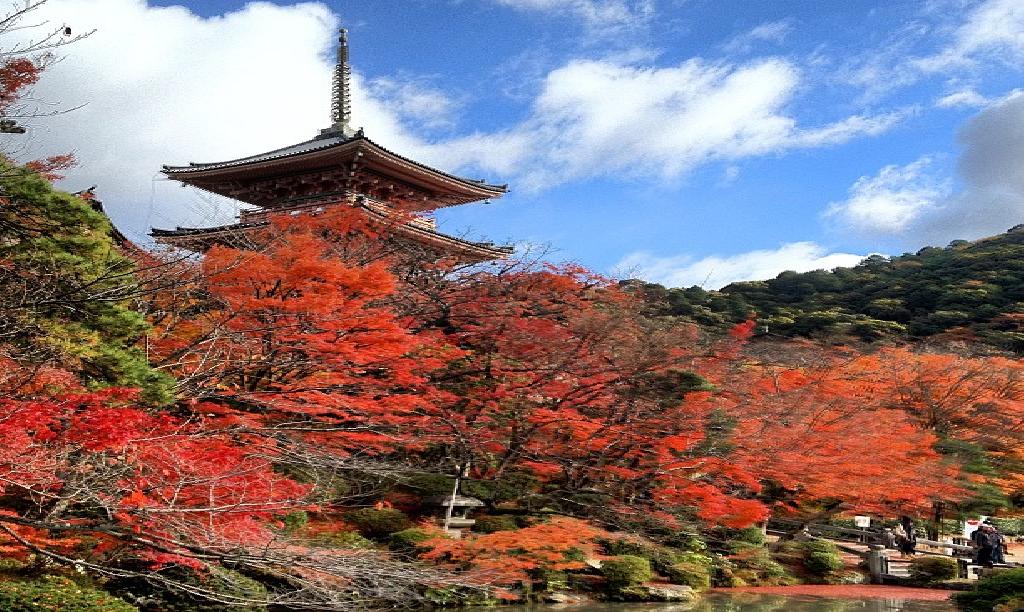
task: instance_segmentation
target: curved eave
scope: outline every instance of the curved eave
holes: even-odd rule
[[[416,177],[428,184],[442,185],[457,193],[481,199],[499,197],[508,191],[508,185],[495,185],[450,174],[425,165],[395,153],[377,144],[360,133],[350,138],[333,137],[313,140],[258,155],[223,162],[205,163],[192,163],[187,166],[163,166],[162,172],[170,178],[199,186],[204,183],[250,176],[255,172],[278,168],[285,169],[305,163],[324,162],[340,153],[354,155],[361,153],[384,165],[399,169],[412,177]]]
[[[514,247],[474,242],[407,223],[394,224],[395,231],[418,242],[429,244],[462,257],[468,261],[479,262],[506,258],[514,252]],[[226,242],[228,238],[238,240],[240,232],[267,226],[267,222],[245,224],[236,224],[206,228],[179,227],[173,230],[153,228],[149,234],[159,242],[184,246],[189,245],[203,247],[195,250],[203,250],[219,242]],[[364,206],[360,209],[373,218],[384,223],[392,223],[388,215]]]
[[[514,248],[510,246],[495,245],[488,243],[479,243],[463,239],[408,223],[403,223],[395,226],[397,230],[406,235],[417,237],[422,241],[438,244],[450,249],[458,250],[460,253],[474,255],[476,260],[481,261],[505,258],[514,253]],[[384,222],[391,222],[390,218],[384,213],[375,210],[363,204],[360,208],[372,217]]]

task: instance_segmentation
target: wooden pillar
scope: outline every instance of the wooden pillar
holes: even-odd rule
[[[888,573],[888,556],[884,545],[876,544],[869,545],[868,560],[871,584],[882,584],[884,576]]]

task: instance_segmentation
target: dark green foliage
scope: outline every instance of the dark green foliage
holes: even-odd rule
[[[949,438],[942,438],[935,445],[936,450],[943,455],[955,459],[962,467],[963,471],[969,474],[983,477],[967,483],[967,487],[971,492],[970,497],[959,504],[960,511],[966,514],[990,514],[1008,507],[1012,504],[1004,492],[993,482],[1000,478],[999,470],[993,465],[993,456],[977,444]],[[1003,468],[1013,467],[1008,465]]]
[[[410,528],[412,524],[408,517],[399,510],[390,508],[375,509],[371,508],[364,508],[347,512],[344,516],[345,520],[357,528],[362,535],[372,539],[382,539],[394,533]]]
[[[1024,519],[1020,518],[1006,518],[990,517],[988,520],[996,527],[999,532],[1005,536],[1018,536],[1024,534]],[[957,530],[949,530],[954,532]]]
[[[610,590],[614,590],[639,585],[651,580],[653,576],[650,560],[642,557],[631,555],[622,555],[605,560],[602,565],[601,571]]]
[[[355,549],[369,549],[374,547],[374,543],[355,531],[335,531],[319,533],[312,541],[311,544],[316,547],[325,548]]]
[[[537,485],[536,479],[528,474],[510,472],[495,480],[483,480],[463,479],[460,484],[461,494],[479,499],[490,504],[494,504],[518,499],[530,493]],[[442,474],[416,474],[403,483],[403,487],[422,497],[433,497],[451,494],[454,484],[454,477]]]
[[[810,540],[799,544],[803,554],[803,565],[811,573],[818,576],[823,576],[842,569],[843,563],[838,550],[832,542],[825,540]]]
[[[736,548],[762,547],[766,544],[766,538],[764,532],[758,527],[750,527],[743,529],[736,530],[731,535],[731,545],[741,544],[747,546],[739,546]]]
[[[389,547],[394,551],[409,555],[414,555],[419,551],[423,550],[422,543],[432,539],[437,536],[423,529],[415,527],[392,533],[389,538]]]
[[[641,557],[649,561],[651,567],[659,573],[663,573],[681,560],[683,554],[668,548],[658,546],[652,543],[629,539],[610,539],[599,542],[609,555]]]
[[[36,612],[40,611],[63,612],[137,612],[137,608],[105,592],[89,586],[83,586],[68,578],[59,576],[45,576],[32,580],[0,582],[0,610],[7,612]]]
[[[956,560],[950,557],[930,556],[921,556],[912,560],[910,567],[910,576],[914,581],[922,583],[937,582],[954,579],[958,574],[958,568]]]
[[[1013,569],[995,573],[979,580],[974,590],[955,594],[956,602],[972,612],[990,612],[994,606],[1015,597],[1024,596],[1024,569]]]
[[[711,587],[711,568],[710,564],[688,562],[684,561],[675,564],[667,568],[662,573],[671,583],[676,584],[689,586],[697,590],[703,590]]]
[[[433,497],[445,495],[450,495],[454,486],[454,477],[442,474],[414,474],[402,483],[403,486],[418,495],[424,497]]]
[[[705,589],[710,586],[713,561],[711,557],[698,551],[686,551],[637,540],[625,539],[601,541],[603,548],[611,555],[640,557],[648,560],[652,569],[675,584],[691,586],[695,589]]]
[[[651,372],[639,377],[620,392],[624,400],[644,399],[654,401],[666,406],[676,404],[681,401],[686,394],[696,391],[705,391],[715,389],[706,379],[692,372],[674,369],[663,372]]]
[[[284,516],[282,519],[284,526],[284,530],[289,533],[295,533],[305,528],[309,521],[309,516],[307,512],[303,511],[293,511]]]
[[[782,565],[773,559],[768,549],[761,547],[749,547],[729,557],[731,572],[734,580],[739,579],[741,584],[761,586],[767,586],[782,585],[791,583],[792,579]]]
[[[736,575],[737,566],[729,559],[721,556],[716,556],[714,565],[711,570],[711,583],[713,587],[720,588],[732,588],[746,586],[746,582]]]
[[[32,172],[0,163],[0,192],[4,199],[0,212],[0,334],[20,362],[55,365],[79,374],[89,385],[141,387],[150,401],[169,401],[173,380],[151,368],[144,353],[136,345],[149,328],[143,316],[132,305],[140,289],[133,273],[136,264],[119,253],[111,238],[111,228],[106,217],[80,198],[55,190],[49,182]]]
[[[1012,314],[1024,312],[1024,230],[1015,228],[1004,234],[973,242],[957,241],[946,248],[931,248],[889,259],[874,255],[855,267],[803,273],[785,272],[770,280],[734,283],[718,291],[707,291],[696,287],[672,289],[636,281],[625,281],[628,287],[644,296],[651,315],[679,317],[709,327],[724,329],[757,313],[758,332],[784,336],[843,337],[866,341],[927,337],[966,326],[978,339],[1000,349],[1024,353],[1024,318]]]
[[[536,587],[541,590],[550,592],[554,591],[565,590],[569,588],[569,576],[567,572],[561,571],[544,569],[535,572],[536,583]]]
[[[472,530],[481,533],[492,533],[500,531],[508,531],[518,529],[518,524],[515,517],[508,515],[497,515],[493,516],[482,516],[477,518]]]
[[[139,578],[120,579],[109,584],[110,590],[126,600],[132,602],[145,612],[192,612],[196,610],[207,612],[266,612],[267,589],[262,583],[237,571],[218,566],[211,566],[208,572],[199,573],[189,568],[177,566],[159,570],[162,576],[187,586],[182,588]],[[196,590],[214,593],[206,597]]]
[[[424,590],[423,599],[431,605],[442,608],[480,607],[493,606],[499,602],[482,589],[476,589],[465,587],[432,587]]]
[[[462,494],[479,499],[489,504],[495,504],[519,499],[531,493],[538,485],[538,481],[533,476],[523,473],[512,472],[503,474],[498,480],[477,480],[467,479],[462,482],[460,488]]]

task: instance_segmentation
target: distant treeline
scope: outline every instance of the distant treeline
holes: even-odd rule
[[[638,281],[623,281],[644,294],[651,315],[687,318],[705,327],[724,328],[756,315],[759,332],[790,337],[853,338],[869,342],[892,339],[917,340],[944,335],[972,339],[1002,350],[1024,353],[1024,225],[1018,225],[1004,234],[972,242],[957,239],[945,248],[927,247],[916,253],[890,258],[874,255],[852,268],[839,268],[834,271],[786,272],[771,280],[733,283],[715,292],[696,287],[671,289]]]

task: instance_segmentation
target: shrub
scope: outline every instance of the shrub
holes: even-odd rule
[[[80,585],[66,577],[54,576],[45,576],[37,579],[24,581],[0,582],[0,610],[7,612],[37,612],[42,611],[65,612],[137,612],[137,608],[105,592],[92,587]]]
[[[979,612],[989,612],[998,604],[1007,602],[1014,597],[1024,596],[1024,569],[1012,569],[991,574],[979,580],[974,590],[955,594],[955,601],[969,610]]]
[[[716,555],[712,569],[712,586],[720,588],[731,588],[747,586],[746,582],[736,574],[736,566],[730,559]]]
[[[314,547],[331,548],[364,549],[373,548],[374,544],[359,533],[354,531],[325,531],[317,534],[311,543]]]
[[[292,534],[300,531],[308,525],[309,521],[309,516],[307,512],[301,510],[288,513],[282,518],[283,528],[286,533],[290,533]]]
[[[111,581],[107,587],[126,600],[133,602],[146,610],[158,610],[162,612],[193,612],[198,609],[207,612],[266,612],[266,606],[258,603],[244,603],[248,601],[259,602],[267,599],[267,589],[262,583],[237,571],[218,566],[210,566],[206,572],[198,573],[189,567],[171,566],[161,570],[161,574],[186,586],[179,588],[148,581],[143,578],[124,578]],[[229,604],[211,601],[191,589],[198,588],[220,594],[224,600],[233,600],[237,603]]]
[[[750,548],[730,557],[733,576],[740,579],[746,584],[755,585],[771,585],[790,584],[792,580],[783,566],[773,559],[766,548],[757,547]]]
[[[764,546],[739,540],[732,540],[724,543],[725,553],[732,555],[738,554],[751,553],[764,549]]]
[[[653,575],[650,561],[642,557],[631,555],[623,555],[604,560],[601,570],[609,588],[615,590],[627,587],[639,585],[652,579]]]
[[[704,553],[708,551],[708,544],[700,537],[695,535],[680,532],[672,535],[666,539],[666,544],[675,549],[690,552]]]
[[[732,540],[760,546],[764,546],[766,542],[766,537],[760,527],[750,527],[749,528],[741,529],[735,534]]]
[[[484,533],[492,533],[500,531],[509,531],[517,529],[518,525],[515,517],[507,515],[499,515],[497,516],[483,516],[477,519],[473,527],[473,531]]]
[[[354,526],[365,536],[372,539],[382,539],[393,533],[410,528],[412,524],[408,517],[402,512],[396,509],[386,508],[378,509],[364,508],[351,511],[345,514],[345,520]]]
[[[801,543],[804,567],[811,573],[818,576],[823,576],[832,572],[837,571],[843,567],[843,562],[834,543],[824,540],[810,540]]]
[[[950,557],[928,556],[922,556],[914,559],[910,565],[910,575],[912,579],[918,582],[937,582],[956,578],[958,574],[958,568],[956,560]]]
[[[424,529],[415,527],[392,533],[389,539],[389,545],[392,550],[406,554],[414,554],[425,549],[421,544],[437,536]]]
[[[648,560],[652,568],[659,573],[663,574],[674,565],[683,560],[683,553],[678,552],[671,549],[635,539],[627,539],[607,539],[600,542],[608,554],[618,556],[630,556],[641,557]]]
[[[569,588],[569,576],[567,572],[563,571],[543,569],[536,571],[534,576],[537,582],[537,586],[543,590],[548,592],[561,590],[565,590]]]
[[[676,584],[689,586],[697,590],[701,590],[709,588],[711,584],[711,567],[702,563],[680,562],[669,567],[663,573],[670,582]]]

